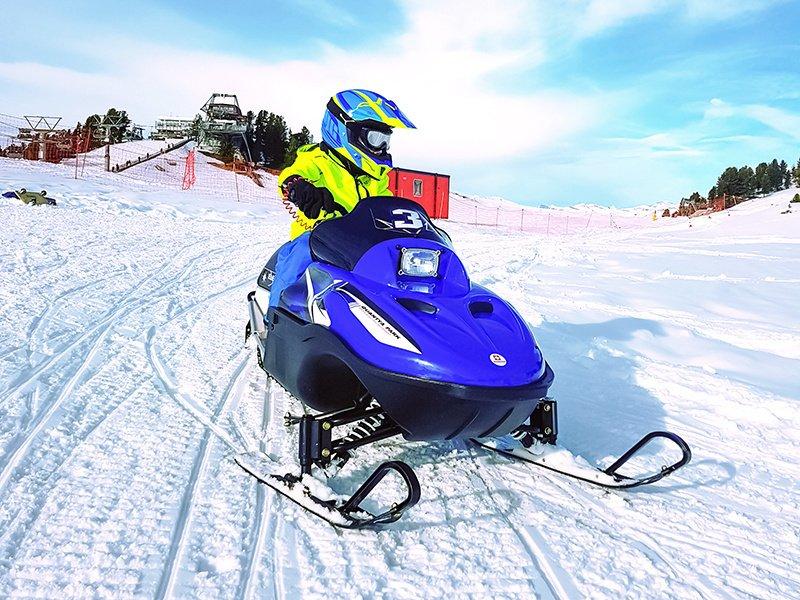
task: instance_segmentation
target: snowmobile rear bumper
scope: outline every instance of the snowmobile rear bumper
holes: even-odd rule
[[[436,440],[506,435],[527,420],[542,398],[546,397],[554,375],[548,364],[541,378],[526,385],[511,387],[478,386],[428,380],[392,372],[368,363],[349,350],[337,336],[324,327],[302,321],[283,308],[268,310],[266,344],[264,360],[265,369],[295,396],[314,409],[324,411],[343,409],[354,405],[366,389],[379,403],[388,416],[400,427],[405,438],[411,440]]]

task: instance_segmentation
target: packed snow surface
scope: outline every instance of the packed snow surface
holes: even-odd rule
[[[376,532],[339,532],[258,483],[234,463],[236,452],[259,449],[290,464],[295,459],[295,432],[284,427],[282,415],[301,408],[258,369],[254,349],[244,347],[245,297],[263,263],[285,239],[289,218],[279,202],[247,205],[111,174],[70,181],[68,168],[0,159],[0,188],[47,189],[59,207],[28,207],[10,199],[0,202],[0,597],[396,598],[479,597],[504,598],[797,598],[800,588],[800,209],[783,214],[794,190],[755,200],[709,218],[661,221],[653,226],[550,236],[445,223],[473,279],[509,299],[529,322],[557,378],[551,392],[559,402],[561,443],[577,455],[604,466],[649,430],[671,430],[685,437],[695,453],[690,466],[650,488],[624,493],[603,491],[458,442],[429,444],[389,440],[359,451],[334,484],[336,493],[348,493],[380,460],[403,459],[415,467],[424,490],[421,502],[399,522]],[[651,452],[638,461],[642,468],[656,468],[665,460]]]

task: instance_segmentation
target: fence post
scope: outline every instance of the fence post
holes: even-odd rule
[[[477,203],[475,203],[475,226],[479,225],[478,224],[478,210]]]
[[[524,207],[521,211],[521,218],[520,227],[520,231],[524,231],[524,217],[525,211]]]
[[[237,174],[236,165],[236,160],[234,157],[233,162],[233,169],[234,179],[236,194],[237,202],[240,202]]]
[[[499,205],[496,209],[496,221],[495,226],[498,227],[499,225],[499,214],[500,210]]]
[[[550,221],[551,212],[549,208],[547,214],[547,230],[546,234],[548,238],[549,237]]]

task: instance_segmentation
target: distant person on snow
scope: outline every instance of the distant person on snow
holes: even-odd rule
[[[270,306],[276,306],[283,290],[299,279],[311,261],[309,246],[310,231],[318,222],[347,214],[363,198],[375,196],[391,196],[388,174],[392,167],[392,157],[389,153],[391,135],[394,128],[415,128],[394,102],[379,94],[367,90],[353,89],[338,93],[329,100],[322,124],[322,143],[300,147],[295,162],[281,172],[278,182],[284,201],[298,207],[290,231],[290,241],[279,250],[270,296]]]

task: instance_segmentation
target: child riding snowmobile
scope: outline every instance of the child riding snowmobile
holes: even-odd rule
[[[394,102],[379,94],[367,90],[353,89],[337,93],[328,102],[322,123],[322,143],[298,148],[296,161],[279,175],[278,183],[284,202],[291,207],[295,220],[291,225],[290,242],[283,246],[278,253],[270,305],[276,305],[281,291],[300,277],[312,260],[308,246],[309,233],[317,222],[348,214],[363,197],[390,196],[388,174],[392,167],[392,157],[389,153],[391,135],[394,128],[416,128]]]
[[[302,415],[286,414],[285,425],[297,429],[299,473],[277,472],[276,460],[259,451],[237,454],[236,462],[254,477],[335,526],[347,528],[371,527],[396,521],[420,500],[421,486],[411,466],[395,459],[380,464],[348,499],[329,492],[313,475],[315,467],[326,474],[343,467],[357,448],[399,436],[407,440],[439,441],[469,438],[483,448],[605,488],[624,489],[653,483],[685,466],[692,454],[683,439],[669,432],[650,432],[606,469],[592,467],[557,445],[558,431],[556,401],[547,396],[554,376],[528,325],[507,301],[472,281],[446,233],[434,225],[420,204],[389,194],[386,175],[391,166],[388,141],[393,127],[414,127],[392,102],[372,92],[349,90],[331,98],[323,123],[323,143],[300,149],[297,161],[279,176],[285,202],[298,208],[291,238],[266,264],[248,298],[246,338],[255,337],[259,366],[303,405]],[[653,440],[669,441],[680,453],[678,460],[634,478],[618,471]],[[378,504],[372,492],[389,473],[400,479],[406,493],[398,502]]]

